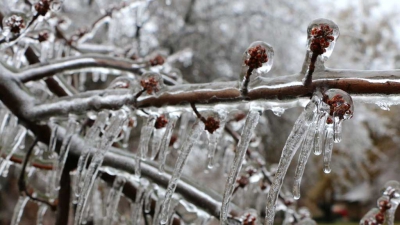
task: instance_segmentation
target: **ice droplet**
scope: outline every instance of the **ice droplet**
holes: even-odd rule
[[[324,173],[330,173],[331,171],[331,166],[330,168],[332,152],[333,148],[333,129],[332,125],[327,125],[327,127],[325,131],[325,138],[323,156],[323,160],[324,168],[323,166]]]
[[[240,171],[242,164],[252,136],[260,117],[260,112],[256,110],[251,110],[248,115],[246,119],[245,124],[243,128],[240,140],[237,146],[237,150],[236,150],[234,159],[226,182],[224,191],[222,204],[221,208],[220,217],[221,224],[228,224],[228,221],[227,221],[229,206],[233,192],[236,180]]]
[[[140,85],[146,90],[146,93],[150,95],[153,94],[157,96],[162,92],[165,88],[164,82],[162,77],[159,73],[153,72],[145,72],[141,77]]]
[[[203,132],[205,127],[204,123],[198,120],[192,127],[188,136],[181,148],[180,153],[176,162],[174,170],[171,179],[170,179],[163,203],[162,204],[161,212],[160,217],[160,223],[165,224],[167,223],[170,206],[171,199],[173,194],[174,193],[181,175],[183,167],[186,163],[188,156],[192,149],[193,145],[197,142],[200,137],[202,132]]]
[[[308,35],[307,39],[308,50],[312,52],[322,52],[321,56],[323,61],[325,61],[329,58],[333,51],[336,41],[339,36],[339,29],[337,25],[332,20],[322,19],[317,19],[312,21],[309,25],[307,29],[307,35]]]
[[[242,69],[240,77],[242,89],[246,88],[250,82],[257,80],[258,77],[263,76],[269,72],[272,66],[273,62],[274,51],[271,45],[267,43],[260,41],[256,41],[251,44],[246,50],[243,54],[242,63]]]

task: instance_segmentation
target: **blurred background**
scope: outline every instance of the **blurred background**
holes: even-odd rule
[[[301,69],[306,47],[306,28],[313,19],[326,18],[335,21],[340,29],[340,35],[332,55],[325,65],[330,68],[372,70],[400,69],[400,1],[372,0],[349,1],[343,0],[334,1],[312,0],[295,1],[285,0],[276,1],[270,0],[154,0],[141,16],[143,24],[141,31],[140,50],[131,54],[131,58],[145,57],[155,52],[173,59],[173,66],[181,71],[183,79],[190,83],[238,80],[241,69],[242,54],[252,42],[260,40],[271,44],[275,51],[274,64],[268,76],[279,76],[293,74]],[[302,196],[298,203],[299,207],[305,206],[309,209],[313,217],[322,224],[334,222],[341,224],[348,222],[357,222],[371,208],[376,206],[376,201],[384,184],[390,180],[400,180],[400,156],[399,152],[400,136],[400,107],[387,105],[369,105],[356,103],[354,117],[343,124],[343,141],[334,145],[332,171],[329,175],[323,173],[321,159],[314,156],[309,159],[302,185]],[[257,126],[259,143],[253,147],[264,157],[271,171],[278,162],[281,151],[294,123],[302,109],[296,108],[285,111],[281,116],[269,111],[264,112],[263,124],[268,126]],[[66,18],[65,34],[71,34],[80,28],[89,26],[99,15],[115,1],[97,0],[64,1],[59,15]],[[134,14],[128,12],[114,17],[104,29],[110,32],[99,32],[90,42],[99,44],[108,43],[118,47],[138,44],[132,41],[137,31],[133,28],[137,23]],[[0,224],[9,224],[12,211],[18,197],[16,182],[19,170],[13,167],[8,178],[0,178]],[[222,193],[223,183],[211,182],[222,175],[215,171],[204,172],[204,164],[189,170],[185,170],[185,175],[210,181],[204,184]],[[28,205],[21,224],[32,224],[36,216],[37,205]],[[89,80],[85,82],[86,89],[104,88],[112,79],[108,78],[99,83]],[[290,188],[295,167],[291,167],[284,185]],[[188,165],[207,156],[204,154],[192,154]],[[5,9],[7,5],[15,4],[4,0],[0,5]],[[237,194],[235,201],[240,205],[240,197],[245,195]],[[49,215],[48,225],[54,223]]]

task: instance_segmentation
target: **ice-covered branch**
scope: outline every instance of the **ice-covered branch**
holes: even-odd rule
[[[246,97],[242,97],[238,82],[211,83],[195,84],[185,84],[172,86],[158,96],[148,95],[138,98],[136,105],[139,108],[144,108],[152,106],[157,107],[184,105],[191,103],[204,104],[202,105],[219,103],[224,104],[245,104],[244,101],[269,100],[262,103],[265,109],[269,109],[279,104],[284,108],[289,108],[298,106],[298,101],[304,98],[310,98],[312,94],[315,90],[325,90],[334,88],[343,90],[352,95],[353,100],[370,103],[378,103],[386,100],[390,105],[400,104],[400,100],[396,97],[400,94],[400,70],[374,71],[348,70],[343,70],[325,69],[327,70],[314,72],[315,78],[309,86],[305,86],[301,81],[302,75],[295,75],[264,79],[257,86],[253,86],[248,93]],[[53,115],[66,115],[69,113],[80,113],[88,110],[115,109],[121,108],[124,105],[133,105],[135,101],[135,96],[128,90],[106,90],[102,91],[93,91],[80,94],[73,97],[61,98],[51,103],[47,103],[36,106],[30,110],[30,115],[37,120],[47,118]]]
[[[16,74],[22,82],[27,82],[33,80],[38,80],[46,77],[55,75],[57,73],[69,71],[73,71],[87,69],[98,69],[108,73],[109,74],[119,74],[123,71],[134,73],[142,73],[140,72],[146,65],[146,63],[140,62],[138,63],[127,59],[111,57],[102,55],[91,55],[84,55],[75,57],[67,57],[60,60],[51,61],[47,63],[43,63],[37,64],[20,71]]]

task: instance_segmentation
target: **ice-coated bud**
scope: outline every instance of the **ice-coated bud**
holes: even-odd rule
[[[351,96],[346,92],[342,90],[338,89],[330,89],[323,93],[323,97],[322,101],[329,106],[328,117],[326,123],[329,124],[333,124],[334,136],[334,141],[337,143],[341,141],[341,125],[342,121],[352,118],[354,110],[353,102]]]
[[[242,70],[241,79],[245,78],[247,79],[251,77],[253,79],[256,77],[261,76],[269,72],[272,66],[273,62],[274,51],[272,46],[267,43],[260,41],[256,41],[251,44],[243,54]]]
[[[153,72],[147,72],[142,75],[140,83],[140,84],[144,90],[145,89],[147,94],[157,94],[164,86],[164,84],[163,79],[159,73]]]
[[[325,61],[329,58],[332,53],[336,41],[339,36],[339,29],[337,25],[333,21],[325,19],[320,18],[312,21],[309,25],[307,29],[307,36],[308,34],[307,40],[308,50],[318,55],[321,55],[322,60]]]
[[[10,15],[4,17],[2,22],[3,26],[3,32],[6,33],[2,35],[7,36],[8,33],[13,33],[11,34],[17,35],[24,31],[25,30],[27,23],[27,18],[25,14],[16,12],[13,12],[9,14]]]

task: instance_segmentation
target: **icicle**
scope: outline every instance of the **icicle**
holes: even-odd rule
[[[135,175],[138,177],[142,176],[141,175],[141,171],[140,167],[141,163],[141,160],[146,160],[148,152],[149,145],[152,134],[155,129],[154,127],[155,117],[151,116],[149,116],[148,121],[147,121],[145,126],[142,127],[141,131],[141,135],[139,143],[139,155],[136,159],[135,170]]]
[[[322,153],[322,149],[325,138],[324,134],[323,136],[326,126],[326,120],[328,115],[326,114],[321,114],[316,126],[314,138],[314,154],[317,155],[321,155]]]
[[[208,162],[207,166],[210,170],[211,169],[214,167],[215,161],[215,152],[216,150],[222,134],[224,130],[227,119],[228,118],[225,112],[220,112],[218,118],[219,116],[220,127],[212,134],[211,135],[208,131],[207,133],[209,136],[209,146],[208,153],[207,158],[208,156]]]
[[[157,198],[158,194],[158,186],[153,184],[152,186],[154,187],[150,188],[149,188],[148,192],[145,193],[144,200],[144,212],[146,213],[150,213],[151,209],[152,197],[153,193]]]
[[[10,159],[20,146],[22,141],[23,141],[25,136],[27,132],[26,128],[21,126],[17,126],[16,128],[11,131],[10,132],[5,143],[2,147],[5,151],[6,156],[4,160],[0,160],[0,174],[3,174],[9,164]]]
[[[87,133],[86,132],[85,140],[88,144],[89,148],[84,148],[79,158],[77,168],[77,174],[76,172],[77,180],[75,190],[75,200],[80,195],[82,187],[83,187],[84,179],[85,178],[83,173],[84,173],[86,169],[86,165],[91,151],[95,151],[94,150],[95,143],[99,136],[101,131],[105,125],[107,121],[109,113],[105,111],[103,111],[98,114],[96,119],[94,123]]]
[[[41,204],[38,210],[36,224],[39,225],[43,225],[44,220],[44,216],[48,208],[48,206],[44,204]]]
[[[295,123],[291,133],[288,138],[282,151],[282,153],[276,173],[268,194],[267,200],[265,224],[268,225],[272,225],[274,220],[275,212],[275,206],[279,192],[281,188],[282,184],[288,168],[293,157],[300,146],[308,128],[312,121],[313,116],[316,110],[314,101],[310,101],[304,110]]]
[[[201,134],[204,130],[205,126],[203,122],[196,121],[191,130],[187,138],[180,149],[180,153],[176,162],[175,167],[166,192],[164,202],[163,201],[160,217],[161,215],[160,224],[166,224],[168,219],[168,214],[169,212],[171,199],[181,175],[184,166],[187,160],[187,158],[193,146],[198,140],[200,138]]]
[[[114,218],[116,214],[122,190],[126,181],[126,179],[125,178],[121,176],[117,176],[114,181],[111,189],[109,193],[106,205],[106,215],[105,224],[113,224]]]
[[[342,123],[343,119],[342,121],[337,115],[336,117],[334,113],[333,126],[333,134],[334,142],[337,143],[341,142],[341,137]]]
[[[71,140],[77,129],[78,125],[74,116],[71,116],[68,121],[68,125],[65,136],[60,149],[58,162],[56,165],[55,171],[55,176],[54,183],[55,191],[58,191],[60,188],[60,181],[61,177],[65,164],[68,155],[71,142]]]
[[[20,196],[17,203],[14,208],[13,216],[11,221],[11,225],[17,225],[19,224],[23,214],[24,210],[25,207],[29,199],[29,197],[25,196]]]
[[[325,138],[323,156],[323,161],[324,167],[323,169],[325,173],[330,173],[331,171],[331,166],[330,168],[332,152],[333,148],[333,144],[334,140],[333,139],[333,126],[331,125],[327,125],[327,127],[325,131]]]
[[[151,142],[151,149],[150,158],[152,155],[156,155],[158,154],[160,149],[159,149],[161,141],[165,134],[166,130],[165,126],[164,128],[154,129],[153,132],[152,138],[150,144]]]
[[[233,192],[235,183],[241,168],[247,150],[256,126],[258,123],[260,116],[260,112],[255,110],[251,110],[248,115],[242,131],[241,138],[237,146],[233,163],[228,177],[225,186],[220,214],[220,218],[221,224],[227,224],[227,221],[229,206]]]
[[[146,156],[147,156],[150,139],[151,136],[154,129],[155,120],[155,116],[151,115],[149,115],[149,116],[145,124],[145,125],[142,126],[141,130],[141,134],[139,142],[139,147],[138,152],[139,156],[136,157],[135,171],[135,175],[140,178],[140,161],[142,160],[146,160]]]
[[[99,143],[99,147],[95,153],[90,164],[85,176],[84,182],[81,195],[80,195],[77,207],[74,224],[79,225],[82,220],[83,213],[90,191],[97,176],[98,171],[103,161],[105,155],[108,150],[114,141],[118,136],[124,123],[128,121],[126,113],[122,111],[117,111],[114,116],[111,116],[110,123],[105,130],[102,138]]]
[[[101,191],[99,190],[99,186],[100,180],[98,179],[95,183],[92,191],[93,193],[92,199],[93,215],[93,219],[94,225],[102,225],[105,214],[105,204],[102,203],[104,202]]]
[[[166,124],[166,129],[159,146],[159,150],[158,150],[160,158],[159,169],[160,172],[164,172],[164,169],[166,161],[167,156],[169,153],[169,145],[171,137],[173,133],[173,130],[177,121],[178,117],[174,115],[170,115],[169,118],[167,126]]]
[[[141,219],[142,211],[146,195],[147,194],[146,191],[147,189],[147,192],[151,191],[151,186],[150,189],[148,185],[140,185],[137,190],[136,195],[135,201],[131,203],[132,224],[132,225],[141,224]]]
[[[298,162],[295,173],[293,191],[294,199],[299,199],[300,197],[300,190],[301,180],[304,173],[305,167],[310,154],[313,148],[313,144],[314,132],[316,128],[319,118],[319,114],[315,113],[314,116],[313,121],[306,132],[306,137],[302,144],[298,160]]]
[[[190,119],[192,115],[192,113],[190,112],[183,112],[180,119],[180,122],[178,134],[178,139],[175,145],[173,146],[181,146],[181,145],[186,138],[187,132],[187,128],[189,125]]]

